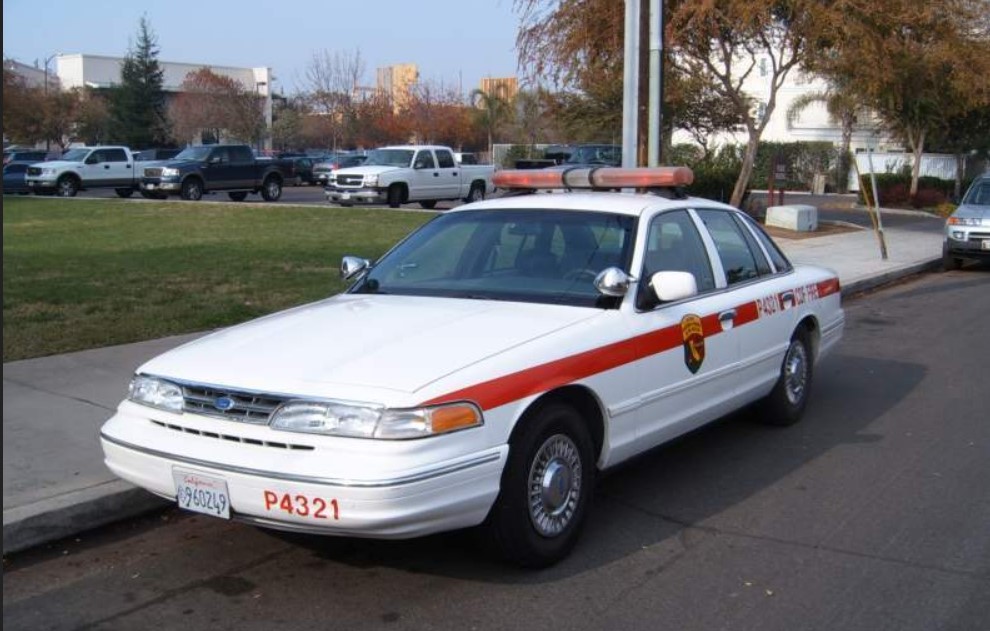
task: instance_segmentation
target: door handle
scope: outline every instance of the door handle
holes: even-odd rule
[[[455,177],[459,176],[458,175],[458,173],[456,172],[452,172],[452,176]]]
[[[434,172],[434,177],[439,177],[440,174],[438,172]]]
[[[722,330],[730,330],[734,325],[734,320],[737,314],[736,309],[731,309],[726,311],[721,312],[718,317]]]
[[[794,300],[794,295],[793,291],[786,291],[781,294],[781,301],[785,309],[793,307],[795,303]]]
[[[105,164],[104,167],[105,170],[109,170],[110,169],[110,165],[109,164]]]

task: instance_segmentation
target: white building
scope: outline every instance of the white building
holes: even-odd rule
[[[270,131],[272,124],[272,89],[275,78],[270,67],[245,68],[174,62],[159,61],[163,74],[163,88],[166,92],[177,93],[187,75],[205,68],[218,75],[228,77],[238,82],[249,92],[253,92],[264,98],[264,115],[267,129]],[[107,88],[119,83],[123,58],[81,54],[60,54],[55,57],[55,72],[61,85],[65,89],[87,86],[94,88]],[[265,149],[271,150],[270,132],[265,142]]]

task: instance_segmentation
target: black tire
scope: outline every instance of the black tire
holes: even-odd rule
[[[57,180],[56,194],[61,197],[74,197],[77,195],[79,188],[79,182],[72,176],[64,175]]]
[[[397,184],[394,184],[389,187],[387,194],[387,203],[390,208],[399,208],[403,201],[403,190],[401,185]]]
[[[265,201],[272,202],[278,201],[282,194],[282,184],[278,177],[271,175],[264,180],[261,191],[262,196]]]
[[[952,271],[961,269],[964,261],[960,258],[952,256],[948,248],[947,244],[943,244],[942,267],[944,271]]]
[[[793,335],[781,366],[780,375],[771,393],[763,400],[758,419],[765,424],[777,426],[790,426],[799,421],[807,404],[812,384],[814,368],[814,361],[808,332],[801,328]]]
[[[426,200],[419,202],[420,206],[424,209],[435,209],[437,202],[436,200]]]
[[[486,525],[498,552],[506,560],[524,567],[537,568],[546,567],[563,559],[574,546],[578,538],[594,492],[595,464],[593,444],[584,420],[574,408],[565,403],[551,402],[532,411],[525,416],[510,443],[508,459],[502,475],[500,492],[486,521]]]
[[[463,199],[467,203],[482,201],[485,199],[485,194],[484,185],[477,183],[473,183],[469,191],[468,196]]]
[[[117,195],[121,198],[128,198],[132,196],[135,190],[131,188],[116,188],[115,191]]]
[[[237,191],[235,192],[229,192],[228,195],[229,198],[234,201],[244,201],[247,197],[248,192],[242,191]]]
[[[195,178],[190,178],[183,182],[180,195],[183,200],[192,201],[198,201],[202,199],[203,193],[203,188],[201,182]]]

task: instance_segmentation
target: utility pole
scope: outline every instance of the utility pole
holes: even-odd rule
[[[44,66],[44,94],[47,108],[48,92],[48,79],[49,75],[48,68],[51,61],[61,53],[54,53],[45,59]],[[46,152],[50,151],[50,140],[46,129]]]
[[[648,17],[650,28],[649,69],[648,135],[648,166],[653,167],[659,166],[662,123],[662,95],[663,73],[662,62],[663,40],[663,0],[650,0],[650,5]]]
[[[622,166],[628,168],[637,167],[638,119],[638,91],[639,79],[638,74],[639,62],[640,0],[625,0],[624,67],[623,94],[623,123]]]

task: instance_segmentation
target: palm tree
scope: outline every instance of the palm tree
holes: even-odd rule
[[[851,162],[850,146],[853,128],[857,120],[857,114],[864,110],[861,100],[847,91],[831,86],[823,91],[807,92],[799,96],[792,102],[787,111],[788,126],[792,126],[802,111],[813,104],[818,103],[824,105],[831,120],[838,123],[841,129],[841,144],[838,167],[837,185],[839,192],[846,193]]]
[[[470,97],[472,105],[477,108],[483,125],[487,131],[489,156],[493,158],[493,139],[499,128],[510,116],[512,111],[509,103],[500,90],[496,90],[491,93],[476,89],[471,92]]]

